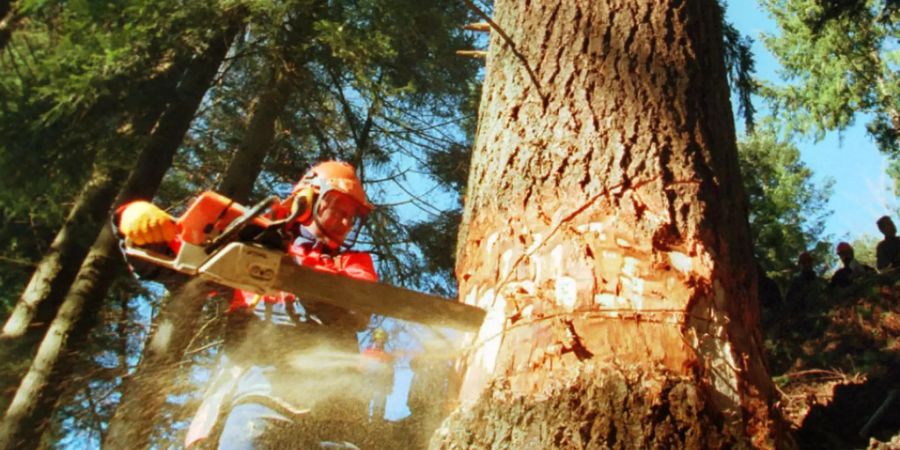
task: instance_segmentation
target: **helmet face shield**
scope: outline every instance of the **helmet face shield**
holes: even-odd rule
[[[371,211],[373,207],[366,197],[361,181],[357,176],[354,168],[348,163],[336,161],[328,161],[316,165],[307,172],[294,187],[292,193],[296,193],[304,188],[313,187],[320,195],[332,190],[336,190],[348,195],[358,202],[366,212]]]
[[[347,237],[354,228],[359,232],[363,218],[373,210],[373,205],[368,201],[361,182],[352,166],[346,162],[334,161],[327,161],[317,164],[305,173],[292,190],[291,197],[308,199],[307,204],[313,203],[309,209],[310,213],[305,215],[296,214],[300,223],[311,228],[319,239],[323,240],[329,247],[336,248],[344,244]],[[292,214],[297,213],[292,205]]]
[[[331,190],[324,193],[316,202],[314,216],[316,226],[334,245],[341,245],[351,230],[360,222],[361,217],[368,211],[354,199],[348,195],[336,190]]]

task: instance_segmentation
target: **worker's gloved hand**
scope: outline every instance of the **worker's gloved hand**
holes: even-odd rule
[[[123,235],[137,245],[143,245],[163,243],[171,241],[175,236],[177,231],[175,220],[167,213],[151,203],[144,201],[136,201],[127,205],[123,210],[120,217],[119,228]]]

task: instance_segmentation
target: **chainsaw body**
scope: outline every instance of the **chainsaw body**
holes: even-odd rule
[[[228,287],[264,295],[274,295],[285,291],[301,298],[330,304],[355,311],[379,314],[422,323],[475,331],[482,323],[485,312],[479,308],[440,297],[382,283],[362,280],[297,265],[287,250],[289,243],[286,227],[290,225],[291,218],[271,220],[260,216],[269,209],[275,217],[285,216],[285,208],[276,197],[269,198],[248,209],[217,193],[208,191],[200,195],[177,221],[179,239],[169,246],[176,252],[174,257],[126,243],[125,250],[126,255]]]
[[[242,228],[251,226],[261,230],[272,226],[273,222],[256,214],[252,217],[245,217],[246,208],[221,195],[207,190],[199,196],[176,222],[178,239],[170,245],[176,253],[174,257],[131,245],[126,241],[126,254],[190,276],[196,276],[229,287],[265,295],[278,293],[270,285],[281,263],[284,251],[267,248],[259,244],[235,242],[221,243],[220,248],[211,248],[235,220],[244,217],[246,222]]]

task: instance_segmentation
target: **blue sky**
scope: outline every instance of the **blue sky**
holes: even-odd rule
[[[826,233],[831,235],[833,241],[855,238],[863,234],[880,236],[875,225],[877,218],[897,209],[897,200],[891,189],[891,181],[885,173],[888,161],[877,149],[871,138],[866,134],[865,125],[868,121],[868,117],[860,116],[852,127],[840,133],[831,131],[822,141],[816,142],[811,138],[795,140],[801,152],[801,159],[815,172],[817,182],[829,178],[834,180],[834,189],[829,205],[833,213],[826,223]],[[757,78],[769,81],[780,81],[778,73],[780,67],[776,59],[765,47],[760,37],[762,33],[775,33],[777,29],[774,22],[755,0],[731,0],[726,11],[727,19],[744,34],[754,39],[753,51],[756,60]],[[758,97],[754,103],[761,115],[766,113],[765,106]]]

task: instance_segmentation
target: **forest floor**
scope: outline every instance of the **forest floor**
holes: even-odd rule
[[[803,449],[900,449],[900,281],[896,277],[874,276],[843,290],[823,288],[807,297],[805,304],[797,305],[784,304],[763,313],[763,325],[769,366],[781,395],[781,409],[793,427],[798,444]]]

